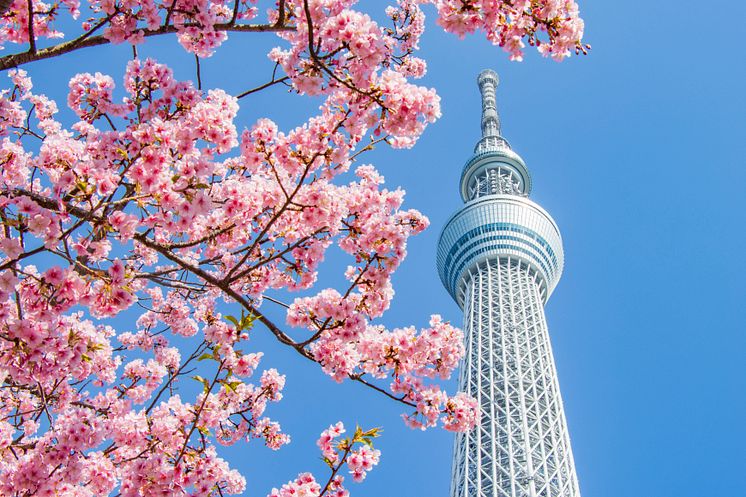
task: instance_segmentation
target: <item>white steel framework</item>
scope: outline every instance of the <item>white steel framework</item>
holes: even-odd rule
[[[579,495],[569,440],[545,318],[538,274],[521,261],[509,257],[482,262],[468,272],[465,300],[466,355],[459,381],[461,388],[477,399],[481,412],[480,424],[473,432],[457,436],[455,447],[452,486],[452,497],[556,497],[574,497]]]
[[[560,278],[564,259],[560,232],[549,214],[527,198],[531,185],[531,178],[523,161],[500,134],[500,122],[495,103],[496,73],[484,70],[478,78],[482,97],[482,136],[462,175],[461,192],[466,205],[449,220],[441,234],[438,249],[438,269],[444,285],[464,310],[464,322],[466,353],[460,372],[459,387],[479,401],[480,419],[476,430],[455,437],[451,497],[580,497],[572,453],[543,306]]]

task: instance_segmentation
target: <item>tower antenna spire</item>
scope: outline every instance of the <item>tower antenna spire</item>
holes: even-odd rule
[[[501,135],[501,123],[496,104],[496,89],[499,83],[499,77],[496,72],[490,69],[486,69],[479,74],[478,83],[481,95],[482,109],[481,124],[482,136],[475,148],[475,153],[485,152],[491,150],[495,150],[499,148],[510,148],[509,144]]]

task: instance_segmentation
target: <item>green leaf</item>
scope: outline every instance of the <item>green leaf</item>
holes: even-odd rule
[[[377,427],[378,428],[373,428],[364,433],[363,435],[367,437],[375,438],[379,437],[381,432],[382,432],[382,429]]]
[[[242,316],[241,325],[241,331],[249,330],[253,327],[254,321],[255,321],[257,317],[253,314],[249,314],[245,316]]]
[[[202,377],[198,375],[191,377],[194,379],[201,383],[202,383],[205,394],[206,393],[210,390],[210,385],[208,381]]]
[[[231,382],[223,380],[219,380],[219,381],[226,389],[227,392],[229,390],[235,393],[238,386],[242,384],[242,382],[238,381],[233,381]]]

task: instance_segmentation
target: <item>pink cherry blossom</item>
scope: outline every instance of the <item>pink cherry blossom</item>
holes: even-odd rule
[[[321,487],[316,481],[312,474],[308,473],[302,473],[293,481],[289,482],[281,487],[280,489],[273,489],[270,493],[268,497],[320,497]]]
[[[378,464],[380,456],[380,451],[369,447],[368,445],[362,445],[360,448],[351,452],[347,459],[347,464],[355,482],[360,482],[364,480],[366,475],[374,466]]]

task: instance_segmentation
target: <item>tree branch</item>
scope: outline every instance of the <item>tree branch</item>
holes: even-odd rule
[[[285,76],[278,79],[274,79],[274,78],[270,81],[264,84],[243,92],[236,96],[237,99],[240,99],[251,94],[262,90],[272,86],[279,83],[283,83],[291,78],[289,76]]]
[[[34,31],[34,19],[33,0],[27,0],[28,16],[28,24],[29,48],[28,52],[31,54],[36,54],[36,43]]]
[[[15,53],[0,57],[0,71],[5,70],[32,62],[50,58],[85,48],[112,43],[102,35],[91,36],[87,33],[76,39],[32,52]],[[221,23],[214,26],[215,31],[238,32],[278,32],[295,30],[295,26],[260,24],[239,24]],[[152,30],[148,29],[142,31],[145,37],[174,33],[178,30],[174,25],[166,25]],[[96,28],[104,24],[106,20],[96,24]]]
[[[245,297],[232,288],[229,283],[218,279],[208,272],[181,259],[168,249],[141,233],[136,233],[133,238],[143,245],[156,251],[169,260],[203,280],[208,284],[218,288],[253,315],[282,343],[290,346],[303,357],[313,362],[319,363],[310,351],[296,342],[273,322],[262,313]],[[378,386],[363,379],[361,374],[352,374],[347,376],[352,380],[362,384],[396,401],[412,407],[417,407],[403,397],[399,397]],[[43,207],[55,211],[59,209],[57,202],[36,193],[20,189],[15,189],[9,194],[27,196]],[[67,212],[77,217],[91,221],[103,222],[101,218],[79,207],[66,205]]]
[[[9,9],[13,1],[14,0],[0,0],[0,15],[5,14]]]
[[[197,84],[197,88],[198,90],[202,90],[201,69],[199,56],[195,54],[196,74]]]

